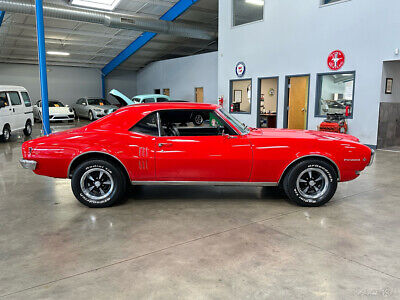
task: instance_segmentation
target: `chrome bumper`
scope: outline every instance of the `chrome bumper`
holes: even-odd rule
[[[371,150],[371,156],[370,161],[368,165],[369,166],[371,166],[373,164],[375,156],[375,152],[372,148]]]
[[[31,170],[35,170],[37,165],[37,162],[32,160],[30,160],[20,159],[20,163],[23,168],[26,169]]]

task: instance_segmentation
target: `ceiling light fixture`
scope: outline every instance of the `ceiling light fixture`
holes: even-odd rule
[[[71,0],[71,4],[74,5],[92,8],[95,8],[105,10],[114,10],[121,0]]]
[[[262,6],[264,5],[264,0],[245,0],[246,3],[255,5]]]
[[[64,56],[68,56],[71,54],[67,52],[53,51],[47,51],[47,54],[52,55]]]

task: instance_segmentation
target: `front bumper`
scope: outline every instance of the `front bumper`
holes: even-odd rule
[[[73,121],[75,119],[75,115],[72,113],[70,114],[58,114],[50,115],[49,121],[51,122],[62,121]]]
[[[30,160],[20,159],[20,163],[23,168],[26,169],[31,170],[35,170],[37,165],[37,162],[32,160]]]

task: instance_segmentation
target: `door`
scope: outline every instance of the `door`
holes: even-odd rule
[[[163,90],[163,95],[170,96],[170,89],[168,88],[164,89]]]
[[[5,92],[0,92],[0,133],[1,135],[5,124],[10,124],[10,119],[12,112],[12,108]]]
[[[13,92],[7,92],[8,98],[12,108],[12,113],[10,121],[11,121],[11,128],[12,132],[14,130],[23,129],[25,126],[24,105],[23,107],[22,101],[18,92],[11,91]]]
[[[288,97],[287,108],[288,106],[287,128],[292,129],[306,129],[307,123],[307,112],[309,92],[309,76],[298,76],[294,77],[288,77]]]
[[[195,99],[197,103],[203,103],[204,101],[204,91],[203,87],[198,87],[200,88],[195,88]]]
[[[193,111],[191,110],[170,110],[160,112],[160,121],[162,125],[161,133],[165,136],[157,137],[155,146],[156,168],[156,179],[159,181],[194,181],[245,182],[249,181],[252,164],[252,151],[250,142],[246,136],[238,135],[218,116],[212,111],[207,111],[199,110],[203,113],[205,121],[202,126],[195,126],[190,120]],[[182,120],[183,115],[187,116],[188,120]],[[187,124],[184,126],[178,127],[179,124]],[[171,118],[178,118],[173,122]],[[168,113],[170,117],[166,117]],[[184,111],[185,114],[180,113]]]

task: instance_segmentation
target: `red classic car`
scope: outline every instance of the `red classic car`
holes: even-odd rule
[[[105,207],[113,205],[123,197],[127,184],[142,185],[209,185],[282,186],[290,200],[304,206],[319,206],[327,202],[333,197],[339,181],[348,181],[356,178],[365,167],[373,162],[374,152],[368,147],[359,143],[358,139],[349,135],[312,131],[303,131],[279,129],[262,129],[248,128],[223,110],[220,106],[208,104],[182,103],[159,103],[157,104],[142,104],[121,108],[114,113],[84,127],[49,135],[25,142],[22,146],[23,159],[21,161],[22,167],[33,170],[36,174],[59,178],[71,178],[72,191],[78,200],[89,207]],[[193,116],[200,113],[206,118],[201,126],[193,126]]]

